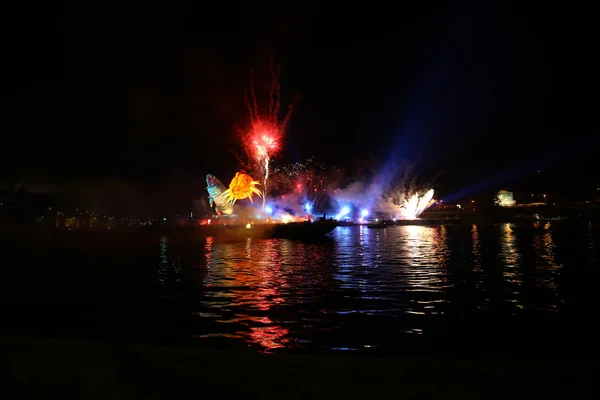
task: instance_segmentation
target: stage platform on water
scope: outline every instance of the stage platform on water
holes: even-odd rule
[[[338,225],[337,221],[331,220],[324,220],[326,221],[279,223],[253,224],[219,225],[205,225],[200,228],[203,234],[231,240],[253,238],[265,239],[272,238],[307,239],[311,239],[323,237],[333,231]]]

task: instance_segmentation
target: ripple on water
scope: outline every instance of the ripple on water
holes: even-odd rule
[[[587,228],[558,228],[543,233],[513,230],[510,224],[457,226],[395,226],[376,231],[363,227],[337,227],[329,239],[308,243],[286,240],[249,240],[238,243],[220,243],[211,237],[185,241],[163,237],[147,249],[134,248],[129,252],[120,247],[118,256],[104,248],[77,256],[55,252],[43,257],[58,260],[52,269],[40,260],[27,268],[3,268],[0,294],[6,304],[17,304],[32,319],[52,315],[53,321],[46,326],[89,327],[97,332],[139,327],[140,335],[188,337],[204,343],[222,342],[265,350],[377,349],[386,351],[415,338],[500,337],[520,336],[527,329],[540,331],[538,337],[550,336],[549,320],[573,318],[575,332],[585,332],[585,322],[599,307],[596,291],[599,230]]]
[[[241,339],[251,346],[268,350],[281,348],[308,347],[338,349],[377,347],[390,342],[390,337],[420,336],[448,331],[449,322],[492,315],[507,318],[532,310],[545,316],[560,312],[560,274],[565,265],[557,259],[558,248],[552,233],[516,232],[507,224],[493,226],[396,226],[381,230],[371,230],[364,227],[337,227],[330,240],[317,243],[307,243],[285,240],[248,240],[242,243],[216,243],[209,238],[197,247],[205,249],[196,268],[205,270],[204,279],[191,289],[202,293],[203,300],[195,303],[197,320],[193,329],[206,330],[206,319],[217,323],[208,325],[220,332],[202,334],[206,339],[218,335]],[[161,266],[169,262],[161,255]]]

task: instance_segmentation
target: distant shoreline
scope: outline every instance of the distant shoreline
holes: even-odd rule
[[[465,208],[461,210],[457,209],[429,210],[423,213],[419,219],[413,221],[399,220],[395,221],[387,220],[388,225],[421,225],[482,224],[517,223],[539,216],[541,220],[552,220],[558,217],[565,219],[557,223],[575,223],[596,222],[600,221],[600,204],[596,203],[548,206],[542,205],[527,207],[498,207],[482,210]],[[180,225],[173,223],[160,223],[150,226],[129,226],[117,225],[111,228],[101,226],[89,228],[84,226],[77,228],[69,229],[31,223],[22,223],[15,221],[0,220],[0,236],[8,237],[27,234],[40,235],[70,235],[74,232],[89,232],[110,234],[114,236],[117,232],[143,236],[160,234],[171,235],[205,234],[210,229],[214,229],[219,224],[201,225],[188,223]],[[357,222],[346,222],[340,221],[340,225],[352,226],[366,224]],[[261,221],[256,221],[257,227]]]

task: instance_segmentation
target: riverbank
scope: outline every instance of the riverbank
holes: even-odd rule
[[[565,218],[571,221],[596,221],[600,220],[600,204],[596,202],[591,203],[564,204],[552,205],[546,205],[542,204],[529,206],[525,205],[512,207],[484,207],[484,209],[479,209],[479,207],[466,207],[463,209],[449,209],[441,210],[434,208],[428,210],[419,216],[424,220],[436,220],[453,219],[457,218],[465,221],[474,222],[483,221],[506,222],[512,222],[517,221],[524,217],[532,217],[536,215],[547,218],[553,218],[560,217]]]
[[[1,396],[8,399],[120,399],[245,398],[327,399],[338,398],[385,398],[389,397],[461,399],[552,398],[591,398],[596,372],[595,364],[582,363],[515,360],[467,360],[422,358],[371,358],[336,356],[276,355],[211,350],[55,339],[1,337],[0,344],[3,363]]]

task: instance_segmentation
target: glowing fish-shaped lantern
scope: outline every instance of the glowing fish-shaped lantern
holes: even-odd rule
[[[227,195],[224,193],[228,190],[223,183],[217,178],[214,175],[208,174],[206,178],[209,203],[211,207],[215,206],[215,210],[218,215],[226,214],[224,215],[233,215],[233,203],[227,200]]]
[[[261,184],[243,171],[241,171],[236,173],[230,184],[228,189],[224,193],[226,201],[231,203],[232,205],[238,200],[247,198],[253,203],[252,196],[254,193],[261,197],[262,195],[261,191],[255,186]]]

